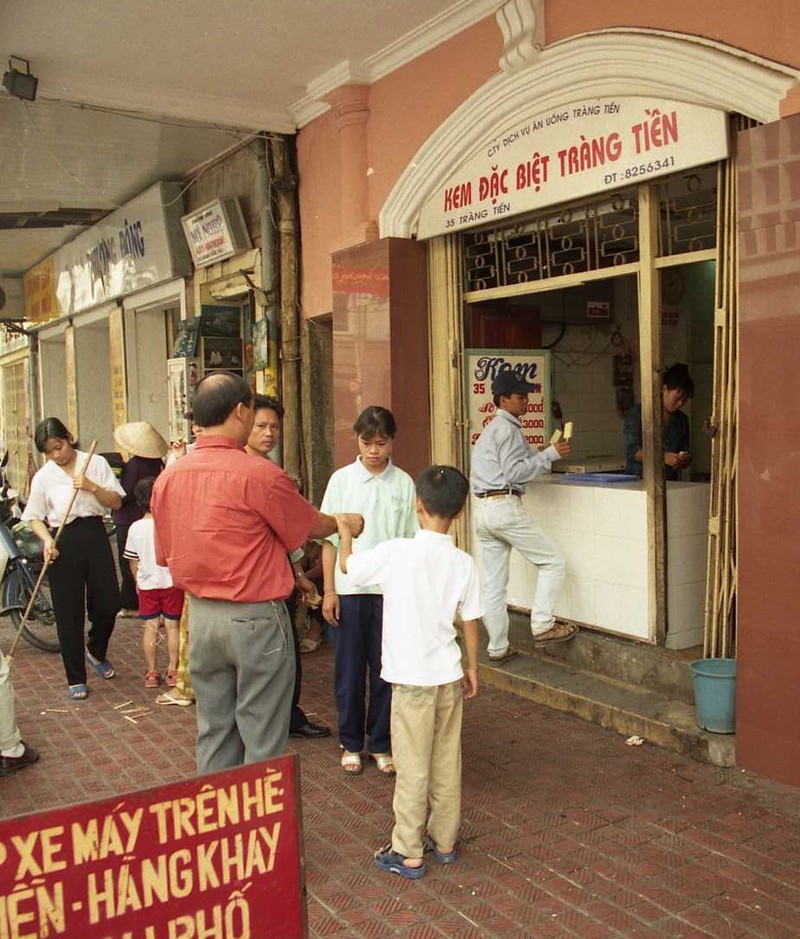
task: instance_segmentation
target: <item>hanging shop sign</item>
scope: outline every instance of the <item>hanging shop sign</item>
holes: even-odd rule
[[[55,288],[55,279],[53,255],[40,263],[24,275],[23,281],[24,303],[24,317],[28,322],[40,324],[55,319],[60,315],[58,305]]]
[[[65,377],[67,393],[66,407],[67,419],[67,427],[74,436],[79,436],[78,423],[77,384],[77,371],[76,350],[75,327],[69,322],[64,332]]]
[[[614,190],[728,157],[727,117],[725,112],[691,104],[644,97],[592,98],[567,105],[560,109],[533,117],[490,139],[439,188],[423,206],[418,219],[417,237],[421,239],[456,231],[596,193]]]
[[[52,256],[24,276],[26,310],[35,322],[45,322],[50,305],[50,289],[55,293],[56,318],[75,314],[114,299],[177,277],[187,276],[191,271],[190,257],[180,229],[181,188],[179,183],[159,182],[57,250]],[[52,275],[48,273],[47,265],[52,265]],[[50,275],[52,288],[47,287]]]
[[[126,793],[102,802],[89,802],[0,822],[0,937],[27,939],[64,936],[86,939],[198,939],[202,937],[300,939],[307,935],[296,757],[287,756],[140,792]]]
[[[240,204],[237,198],[215,199],[191,213],[182,217],[181,221],[193,262],[196,268],[201,268],[226,259],[251,248],[251,242]]]
[[[516,350],[470,349],[465,352],[465,397],[469,431],[469,453],[481,434],[493,418],[496,410],[491,389],[492,382],[499,372],[510,369],[521,379],[535,386],[529,396],[527,413],[520,419],[525,439],[531,447],[542,448],[548,443],[550,435],[551,392],[550,352],[541,350]]]
[[[109,339],[109,354],[111,370],[112,408],[112,422],[115,429],[128,421],[127,410],[127,386],[125,364],[125,351],[123,317],[123,311],[121,306],[115,306],[109,313],[108,317]]]

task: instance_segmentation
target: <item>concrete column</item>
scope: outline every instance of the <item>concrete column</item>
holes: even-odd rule
[[[340,248],[377,238],[377,225],[368,219],[368,122],[370,113],[368,106],[369,86],[352,84],[337,88],[325,97],[334,112],[339,134],[340,184]]]

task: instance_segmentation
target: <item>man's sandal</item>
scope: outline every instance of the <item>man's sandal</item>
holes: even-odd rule
[[[419,879],[425,875],[426,869],[424,862],[417,866],[409,866],[404,863],[408,858],[392,850],[391,843],[375,852],[373,856],[375,866],[382,871],[395,874],[407,879]]]
[[[441,851],[430,836],[426,834],[423,845],[423,849],[424,853],[433,852],[436,862],[443,865],[455,863],[457,859],[457,852],[455,848],[449,852]]]
[[[84,700],[88,697],[89,691],[88,687],[86,683],[81,683],[74,685],[70,685],[68,689],[68,695],[70,700],[76,701],[80,701]]]
[[[363,767],[360,753],[356,753],[344,750],[342,754],[341,761],[342,770],[347,775],[360,775],[363,771]]]
[[[155,700],[157,704],[162,705],[191,706],[194,702],[194,698],[185,696],[178,693],[176,689],[164,693],[157,696]]]
[[[391,753],[370,753],[370,759],[374,760],[380,773],[389,776],[395,776],[396,774]]]
[[[572,639],[577,633],[578,629],[575,624],[560,621],[556,621],[547,631],[541,634],[533,634],[533,639],[536,644],[544,644],[568,641]]]

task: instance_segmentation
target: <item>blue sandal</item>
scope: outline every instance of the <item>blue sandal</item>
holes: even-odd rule
[[[115,670],[111,663],[107,660],[99,661],[94,658],[87,650],[86,655],[87,662],[92,666],[101,678],[108,680],[114,678],[116,674]]]
[[[407,879],[418,879],[424,876],[426,872],[426,868],[424,863],[418,867],[410,867],[404,864],[406,858],[397,852],[393,851],[390,844],[374,853],[374,863],[376,867],[385,872],[396,874]]]
[[[440,851],[430,836],[426,835],[423,847],[424,853],[432,852],[438,864],[451,864],[456,862],[457,858],[457,853],[455,848],[449,852]]]
[[[70,700],[79,701],[86,700],[89,693],[88,685],[85,683],[81,683],[74,685],[70,685],[68,688],[68,695]]]

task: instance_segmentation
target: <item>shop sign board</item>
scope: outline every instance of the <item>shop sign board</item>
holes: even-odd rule
[[[67,391],[66,407],[67,411],[67,428],[75,437],[79,437],[77,395],[77,371],[75,339],[75,328],[70,322],[65,329],[65,376]]]
[[[727,114],[712,108],[648,97],[616,97],[579,100],[550,112],[537,114],[487,140],[425,203],[418,218],[417,236],[421,239],[494,222],[499,223],[515,215],[606,191],[616,190],[728,157]]]
[[[227,259],[251,247],[251,243],[239,201],[235,198],[222,200],[215,199],[180,219],[195,268],[202,268],[214,263]]]
[[[122,306],[117,305],[109,313],[108,319],[109,337],[109,353],[111,372],[112,410],[112,419],[114,430],[127,422],[127,394],[123,316]]]
[[[64,935],[84,939],[195,939],[204,935],[234,939],[302,939],[307,933],[296,756],[287,756],[97,802],[83,803],[0,822],[0,936],[34,939]]]
[[[492,382],[499,372],[510,369],[520,378],[534,385],[535,389],[529,396],[527,413],[520,419],[525,439],[532,448],[540,449],[547,445],[550,435],[551,395],[551,371],[550,352],[543,350],[518,350],[470,349],[465,352],[465,398],[468,421],[469,441],[468,453],[470,454],[481,433],[493,418],[496,410],[491,389]]]
[[[114,299],[177,277],[186,276],[191,272],[190,256],[180,228],[181,190],[179,183],[159,182],[60,248],[44,262],[26,274],[24,281],[26,309],[35,322],[45,322],[47,299],[47,265],[52,265],[52,278],[56,307],[54,318],[72,315]],[[37,304],[37,295],[43,298]]]
[[[25,319],[29,322],[39,324],[58,318],[60,314],[55,289],[54,259],[51,255],[24,275],[23,279],[24,307]]]

